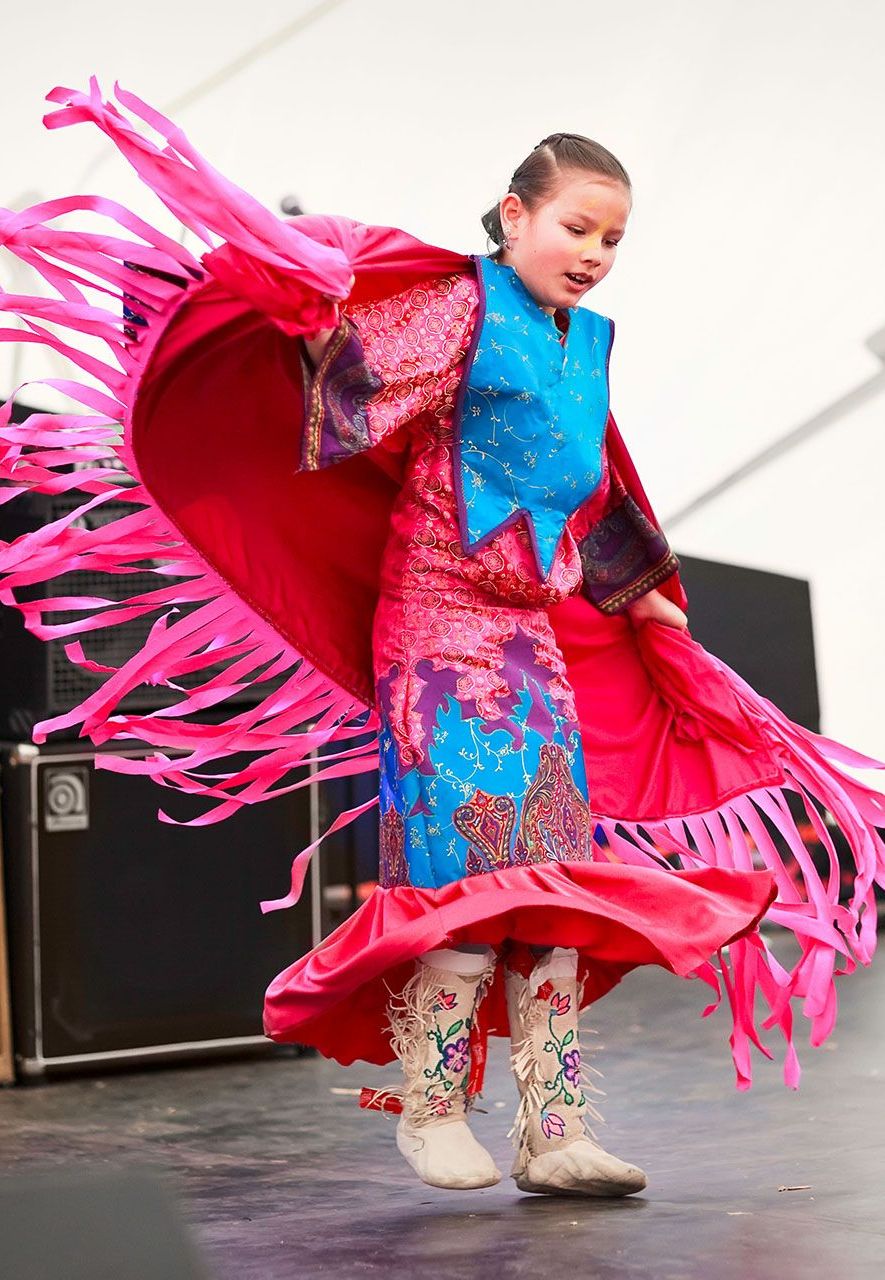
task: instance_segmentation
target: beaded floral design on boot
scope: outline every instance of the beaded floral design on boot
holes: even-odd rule
[[[517,1153],[511,1173],[522,1191],[540,1193],[617,1197],[635,1193],[646,1187],[646,1177],[640,1169],[609,1154],[595,1140],[586,1128],[586,1116],[602,1119],[587,1099],[588,1092],[600,1092],[590,1082],[588,1069],[582,1065],[578,1034],[577,952],[556,947],[525,976],[511,967],[504,969],[511,1034],[511,1064],[522,1097],[512,1132]]]
[[[389,1010],[393,1048],[403,1067],[405,1081],[402,1095],[403,1109],[397,1129],[397,1148],[423,1181],[437,1187],[465,1189],[495,1185],[502,1177],[491,1156],[472,1134],[466,1119],[468,1108],[467,1087],[470,1071],[470,1035],[477,1008],[494,974],[494,954],[491,950],[484,956],[438,951],[421,958],[398,1000],[392,1001]]]

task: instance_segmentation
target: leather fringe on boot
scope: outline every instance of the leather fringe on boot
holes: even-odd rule
[[[494,1185],[502,1177],[492,1158],[471,1133],[466,1118],[471,1102],[466,1093],[470,1072],[470,1033],[477,1010],[494,976],[494,952],[481,957],[437,950],[416,961],[416,971],[389,1007],[392,1046],[403,1067],[402,1115],[397,1128],[397,1147],[424,1183],[439,1187],[465,1189]]]
[[[601,1073],[582,1061],[578,1037],[577,953],[570,949],[556,948],[536,964],[528,977],[508,967],[504,972],[511,1032],[511,1064],[521,1097],[511,1134],[516,1150],[512,1174],[521,1190],[538,1193],[601,1196],[623,1196],[644,1189],[647,1180],[641,1170],[614,1157],[603,1149],[586,1123],[588,1115],[599,1122],[603,1119],[588,1095],[604,1096],[592,1079]]]

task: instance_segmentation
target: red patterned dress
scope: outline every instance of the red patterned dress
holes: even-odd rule
[[[375,303],[343,307],[343,318],[317,371],[305,364],[306,424],[302,457],[306,470],[338,463],[354,453],[383,443],[400,456],[401,488],[393,506],[373,630],[373,664],[381,718],[381,884],[437,888],[465,876],[527,863],[585,861],[591,858],[592,836],[586,777],[574,696],[547,611],[588,584],[602,592],[606,611],[614,612],[676,571],[676,559],[654,531],[631,563],[631,575],[612,582],[611,566],[588,554],[586,539],[627,497],[603,453],[603,482],[568,520],[547,578],[540,578],[525,521],[509,525],[474,553],[464,551],[454,479],[456,404],[478,311],[478,285],[473,273],[459,273],[430,281]],[[556,324],[567,330],[569,313],[557,313]]]
[[[305,1039],[344,1061],[356,1056],[386,1060],[384,1005],[409,974],[414,956],[444,942],[543,943],[579,946],[586,999],[602,993],[641,957],[654,956],[678,970],[752,927],[773,892],[767,874],[716,869],[669,874],[600,862],[575,696],[548,610],[580,592],[610,617],[675,572],[678,564],[662,535],[631,499],[604,449],[601,484],[568,517],[547,577],[539,572],[525,519],[510,524],[472,553],[465,552],[455,483],[457,411],[480,300],[476,274],[461,270],[362,305],[344,304],[340,323],[316,370],[302,351],[304,399],[303,471],[332,468],[371,448],[398,480],[381,567],[371,640],[379,730],[381,856],[380,885],[362,909],[319,947],[278,975],[267,990],[264,1026],[276,1040]],[[501,985],[494,983],[485,1007],[490,1029],[507,1027]],[[344,1034],[332,990],[347,994]],[[549,318],[565,339],[570,314]]]

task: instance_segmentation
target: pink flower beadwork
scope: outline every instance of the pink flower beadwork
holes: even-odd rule
[[[560,1016],[569,1012],[571,1005],[571,998],[569,994],[563,995],[557,992],[552,997],[550,1003],[555,1016]]]

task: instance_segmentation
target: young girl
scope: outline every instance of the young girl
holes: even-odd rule
[[[213,246],[206,228],[225,238],[200,261],[108,200],[97,203],[142,242],[51,230],[46,223],[77,198],[6,217],[5,241],[62,292],[63,302],[19,298],[9,308],[105,338],[122,373],[33,327],[39,337],[98,373],[111,395],[65,383],[96,415],[30,419],[29,429],[7,429],[6,475],[32,489],[70,486],[66,463],[112,456],[138,478],[133,493],[92,469],[78,478],[95,495],[138,507],[93,537],[65,520],[15,542],[2,559],[6,598],[41,635],[88,630],[172,604],[139,651],[79,708],[37,727],[36,738],[79,721],[95,741],[134,736],[160,750],[141,763],[106,756],[103,765],[147,774],[218,803],[196,821],[214,821],[280,787],[380,767],[381,883],[353,917],[269,985],[264,1028],[273,1039],[310,1044],[343,1063],[400,1059],[405,1083],[397,1099],[367,1091],[364,1105],[400,1109],[398,1148],[423,1181],[440,1187],[490,1186],[501,1178],[466,1122],[481,1076],[487,1034],[508,1035],[519,1097],[514,1170],[517,1187],[530,1192],[625,1196],[646,1186],[645,1174],[601,1149],[586,1130],[578,1010],[610,990],[630,968],[652,962],[725,989],[734,1017],[733,1052],[741,1087],[749,1085],[757,990],[787,1041],[785,1080],[798,1084],[791,998],[803,995],[815,1041],[829,1034],[836,958],[868,963],[876,940],[871,885],[884,879],[880,797],[837,766],[873,763],[792,723],[690,638],[677,568],[610,413],[607,374],[614,324],[578,303],[611,269],[632,204],[629,177],[608,150],[576,134],[545,138],[515,171],[508,193],[482,221],[498,250],[465,258],[390,229],[309,216],[282,223],[207,166],[170,122],[119,89],[119,101],[155,128],[169,144],[161,150],[103,101],[94,82],[89,95],[55,89],[49,125],[94,119],[178,217]],[[104,569],[147,561],[180,580],[85,619],[49,628],[41,613],[72,605],[14,601],[9,589],[85,564]],[[838,876],[815,873],[785,797],[792,791],[836,867],[825,809],[846,834],[859,868],[848,904],[838,903]],[[235,711],[221,726],[192,719],[245,685],[274,678],[272,691],[250,711]],[[795,932],[802,953],[790,972],[777,963],[757,930],[766,913]],[[174,693],[167,713],[130,713],[120,703],[141,680],[163,681]],[[82,264],[127,302],[126,316],[87,306],[77,284]],[[297,856],[288,897],[262,904],[267,911],[297,900],[312,847]],[[254,763],[219,776],[204,766],[245,749]],[[322,749],[319,773],[288,783],[292,768]]]
[[[485,1186],[502,1176],[465,1124],[471,1028],[493,977],[499,946],[516,1074],[523,1096],[518,1125],[517,1184],[525,1190],[567,1189],[614,1196],[643,1188],[643,1173],[602,1152],[585,1133],[577,1022],[579,951],[571,946],[521,955],[512,938],[569,942],[578,908],[595,917],[577,927],[584,964],[605,953],[598,939],[600,906],[591,861],[593,834],[574,695],[547,610],[582,589],[608,614],[684,628],[684,612],[656,588],[676,572],[675,556],[630,500],[605,450],[611,322],[575,305],[611,268],[630,213],[630,180],[613,155],[586,138],[557,134],[539,144],[514,174],[509,193],[483,222],[502,249],[471,272],[460,271],[361,307],[345,305],[339,325],[307,341],[304,468],[329,465],[398,435],[407,457],[383,559],[372,647],[381,726],[381,884],[435,890],[452,885],[445,904],[478,903],[463,930],[447,929],[447,940],[477,938],[481,944],[433,948],[390,1005],[394,1046],[407,1075],[397,1145],[422,1179],[436,1186]],[[717,899],[707,953],[753,926],[770,898],[768,876],[748,871],[748,883]],[[300,1005],[317,957],[308,955],[270,985],[265,1027],[276,1039],[302,1035]],[[707,911],[703,883],[692,884],[692,905],[672,902],[672,911]],[[620,886],[620,911],[635,915],[629,887]],[[563,919],[553,905],[538,909],[552,892],[562,894]]]

